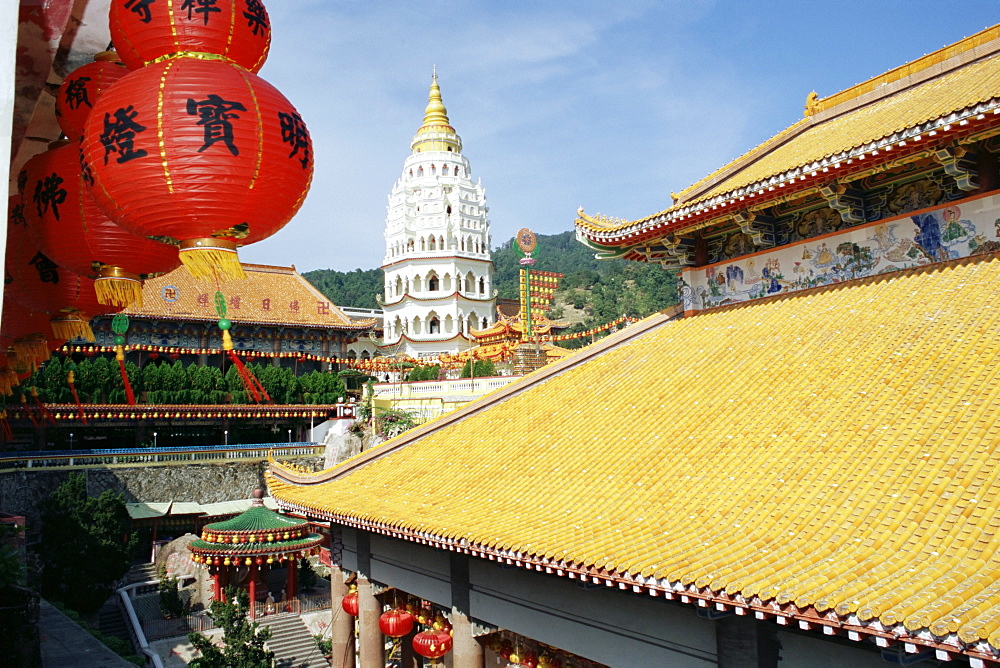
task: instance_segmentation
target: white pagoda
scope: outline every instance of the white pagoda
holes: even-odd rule
[[[385,235],[386,249],[383,265],[385,281],[382,303],[384,314],[384,353],[405,354],[414,357],[430,357],[442,353],[454,353],[474,346],[469,330],[485,329],[496,320],[488,213],[484,187],[472,178],[469,160],[461,154],[461,139],[451,125],[441,95],[435,69],[423,123],[411,142],[412,153],[404,163],[401,178],[397,180],[388,199]]]

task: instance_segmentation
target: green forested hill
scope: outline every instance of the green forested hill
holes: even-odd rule
[[[577,241],[572,230],[556,235],[539,235],[535,269],[565,273],[552,316],[577,322],[569,331],[579,331],[603,324],[624,315],[642,317],[672,305],[677,299],[674,275],[659,266],[621,260],[595,260],[592,251]],[[378,308],[374,295],[382,293],[383,281],[381,269],[348,271],[316,270],[302,275],[337,305],[364,308]],[[520,251],[511,239],[492,251],[496,271],[495,284],[501,298],[517,299]]]
[[[383,292],[383,272],[379,269],[372,269],[366,270],[358,269],[348,272],[342,272],[329,269],[322,269],[302,273],[305,278],[336,305],[359,308],[379,309],[375,297]]]

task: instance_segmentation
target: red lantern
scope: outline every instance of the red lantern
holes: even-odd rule
[[[101,305],[97,300],[94,290],[94,282],[61,268],[41,252],[31,241],[24,226],[15,224],[12,218],[8,225],[6,253],[6,277],[7,283],[5,291],[13,300],[29,310],[48,315],[53,333],[59,339],[83,338],[93,342],[94,337],[89,325],[89,319],[95,315],[114,312],[121,309]]]
[[[451,635],[445,632],[433,630],[429,630],[417,634],[414,638],[412,643],[414,651],[424,657],[434,659],[441,658],[451,650],[453,641]]]
[[[308,191],[313,168],[311,144],[307,130],[296,110],[274,87],[249,72],[223,62],[180,58],[150,65],[131,73],[102,95],[88,121],[82,146],[84,171],[94,177],[90,189],[100,207],[114,220],[135,234],[180,244],[182,261],[196,278],[212,279],[245,277],[236,255],[237,246],[257,242],[274,234],[295,214]]]
[[[70,139],[79,139],[83,134],[85,123],[96,101],[105,90],[130,71],[118,59],[117,53],[113,51],[103,51],[94,56],[95,62],[86,64],[78,68],[68,75],[61,85],[56,97],[56,115],[61,129]]]
[[[57,142],[58,146],[33,157],[24,166],[24,216],[27,221],[29,234],[44,254],[59,265],[77,274],[97,279],[95,287],[99,303],[125,307],[131,304],[141,307],[141,279],[146,276],[167,273],[180,265],[177,249],[173,246],[134,235],[110,220],[99,208],[85,185],[79,162],[79,147],[75,143]]]
[[[160,2],[113,0],[109,15],[112,42],[120,53],[121,60],[131,69],[137,69],[159,58],[182,53],[215,54],[255,73],[262,67],[270,46],[271,30],[268,16],[261,0],[218,0],[211,2],[192,2],[188,0],[168,0]]]
[[[399,638],[407,635],[412,631],[415,621],[413,616],[404,610],[394,609],[386,612],[381,615],[379,621],[379,626],[383,634],[388,637]]]
[[[359,610],[358,595],[356,591],[352,591],[343,597],[341,605],[343,610],[348,614],[355,617],[359,616]]]

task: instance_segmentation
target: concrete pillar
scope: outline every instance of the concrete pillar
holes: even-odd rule
[[[250,566],[249,573],[249,583],[248,590],[250,610],[249,611],[249,616],[252,621],[256,616],[256,596],[257,592],[256,588],[257,572],[257,565],[255,563]]]
[[[451,612],[451,621],[453,628],[453,668],[484,668],[485,660],[484,646],[473,635],[472,623],[466,615],[455,608]]]
[[[345,575],[339,567],[335,565],[330,568],[332,618],[331,622],[332,664],[333,668],[356,668],[355,649],[355,622],[354,617],[345,612],[341,605],[342,598],[350,591],[345,582]]]
[[[384,640],[378,622],[382,612],[382,606],[375,596],[370,582],[367,577],[359,575],[357,579],[359,612],[358,624],[359,628],[359,644],[360,664],[364,667],[378,667],[384,665]]]

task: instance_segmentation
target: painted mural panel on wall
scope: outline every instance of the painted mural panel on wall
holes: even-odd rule
[[[686,311],[695,311],[904,269],[940,261],[1000,250],[1000,194],[957,201],[896,218],[877,221],[839,233],[814,238],[773,250],[702,267],[685,269],[679,279],[679,290]]]

